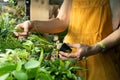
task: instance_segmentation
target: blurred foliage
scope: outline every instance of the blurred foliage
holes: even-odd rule
[[[6,7],[11,9],[10,13],[9,11],[5,11],[1,12],[0,17],[0,50],[5,51],[5,49],[13,49],[18,48],[22,46],[20,40],[16,38],[15,37],[13,33],[13,31],[15,27],[17,24],[27,20],[27,17],[25,15],[24,7],[18,6],[14,6],[14,5],[12,1],[13,0],[10,0],[10,5],[9,5]]]

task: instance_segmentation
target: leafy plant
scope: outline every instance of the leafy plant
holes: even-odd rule
[[[22,41],[16,38],[15,37],[13,34],[14,29],[17,24],[22,22],[28,19],[27,18],[25,15],[25,13],[23,7],[18,6],[14,6],[13,3],[14,3],[13,0],[9,0],[11,5],[10,5],[16,12],[11,13],[5,12],[1,12],[0,21],[0,51],[5,51],[5,49],[10,49],[21,48],[22,47],[21,42]]]
[[[41,80],[77,80],[78,77],[77,76],[75,73],[76,70],[82,70],[82,68],[70,64],[76,63],[72,60],[68,60],[62,61],[64,60],[59,59],[56,52],[57,52],[56,45],[54,43],[50,42],[49,42],[43,38],[33,34],[28,37],[28,40],[24,40],[21,42],[23,46],[22,48],[17,48],[13,50],[14,49],[8,49],[7,48],[6,53],[2,53],[0,59],[0,76],[6,78],[6,79],[11,78],[13,80],[13,79],[22,80]],[[49,59],[45,57],[47,56],[45,55],[48,54],[47,57],[51,56],[50,57]],[[24,78],[22,77],[20,76],[24,76]],[[53,56],[54,54],[54,58]]]
[[[11,48],[9,49],[14,49],[20,47],[21,45],[20,41],[16,38],[13,36],[13,31],[14,27],[12,27],[16,24],[15,23],[11,23],[10,24],[11,18],[9,22],[9,17],[12,16],[8,13],[4,13],[1,17],[0,15],[0,50],[4,51],[6,49]]]

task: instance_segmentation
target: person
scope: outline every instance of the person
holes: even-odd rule
[[[120,15],[120,9],[119,11],[120,5],[120,1],[118,0],[113,1],[111,0],[111,4],[113,19],[113,30],[116,30],[107,37],[101,41],[100,41],[98,45],[98,43],[93,46],[91,46],[83,44],[74,44],[76,45],[67,44],[71,47],[77,47],[75,48],[79,47],[83,48],[83,49],[82,53],[81,54],[84,53],[83,54],[84,55],[86,56],[86,54],[85,53],[89,53],[90,53],[89,49],[90,51],[89,47],[90,48],[92,49],[91,53],[95,53],[95,54],[101,51],[102,51],[102,47],[104,50],[104,46],[106,49],[109,49],[117,45],[119,45],[120,41],[120,35],[119,37],[120,31],[120,27],[119,29],[120,23],[120,17],[119,19]],[[73,55],[75,58],[75,54],[70,54],[62,53],[60,54],[64,54],[62,55],[67,57],[65,58],[69,57],[73,58]],[[80,58],[81,57],[82,57],[82,55],[81,55],[80,55],[80,51],[79,53],[79,58],[78,55],[76,56],[76,60],[77,58],[78,57],[79,60]],[[86,52],[84,50],[84,49],[88,48],[88,52],[86,49]],[[91,55],[92,55],[94,54],[89,54],[88,56]],[[91,48],[95,47],[94,48],[94,49]],[[118,9],[113,9],[116,8]],[[85,46],[86,48],[84,48]]]
[[[28,34],[32,32],[37,32],[52,33],[56,33],[61,32],[67,29],[68,27],[68,32],[64,39],[63,43],[68,43],[70,46],[78,48],[73,50],[71,54],[72,55],[74,56],[71,58],[77,59],[81,58],[79,53],[83,50],[82,49],[80,43],[85,44],[87,44],[82,46],[86,50],[91,48],[85,46],[91,46],[95,44],[99,42],[105,38],[110,34],[112,33],[112,18],[110,6],[109,2],[111,2],[108,0],[64,0],[64,1],[60,9],[60,11],[57,17],[54,19],[46,21],[36,21],[38,20],[30,21],[26,21],[17,25],[14,32],[15,35],[20,38],[23,37],[27,37]],[[84,51],[84,56],[88,56],[87,59],[88,60],[81,60],[75,65],[79,65],[86,68],[87,70],[82,71],[78,71],[77,74],[81,76],[84,76],[85,80],[119,80],[118,72],[116,71],[114,62],[112,61],[112,57],[109,55],[116,55],[112,52],[114,51],[109,51],[103,54],[102,53],[96,54],[94,54],[98,52],[96,48],[95,51],[96,52],[90,52],[92,53],[90,57],[89,55],[91,54],[87,53],[86,55]],[[63,59],[64,58],[66,58],[68,54],[66,52],[66,55],[62,54],[65,52],[60,52],[59,56]],[[98,44],[97,44],[100,52],[102,48],[101,45],[104,47],[103,44]],[[16,31],[16,29],[22,29],[25,31],[21,33]],[[77,45],[78,47],[75,46]]]

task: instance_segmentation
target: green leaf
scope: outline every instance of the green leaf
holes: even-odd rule
[[[36,77],[38,70],[38,68],[32,68],[34,69],[27,70],[27,74],[29,79],[27,80],[31,80]]]
[[[52,76],[51,78],[50,74],[41,72],[38,74],[38,76],[36,80],[52,80]]]
[[[19,54],[19,58],[24,59],[28,58],[29,54],[25,49],[21,50],[20,49],[18,56]]]
[[[27,74],[21,71],[14,71],[13,73],[14,77],[18,80],[28,80],[28,78]]]
[[[44,55],[43,57],[43,52],[44,52],[42,48],[41,47],[41,51],[39,59],[40,64],[40,66],[42,62]]]
[[[69,70],[86,70],[84,68],[80,67],[76,67],[78,66],[74,67],[70,67]]]
[[[17,63],[16,71],[20,71],[22,68],[22,63],[20,59]]]
[[[25,45],[32,46],[33,44],[33,42],[29,40],[28,40],[24,43],[22,44]]]
[[[41,36],[34,35],[30,35],[29,38],[32,40],[37,40],[41,42],[42,43],[49,44],[53,44],[51,43]]]
[[[28,61],[25,65],[25,69],[30,69],[34,68],[39,67],[40,63],[40,62],[35,60],[32,60]]]
[[[24,45],[23,44],[23,48],[24,48],[28,51],[32,50],[31,49],[31,47]]]
[[[0,80],[6,80],[9,75],[9,73],[5,74],[1,76],[0,75]]]
[[[29,46],[29,49],[31,49],[33,45],[33,42],[29,40],[28,40],[22,44],[25,46],[23,46],[24,48],[28,48]],[[27,47],[26,47],[26,46],[27,46]]]
[[[34,48],[36,53],[40,52],[40,48],[38,47],[36,47]]]
[[[6,65],[0,66],[0,75],[5,75],[3,74],[9,73],[15,70],[16,68],[16,64],[8,64]]]
[[[64,67],[65,65],[64,61],[60,59],[60,66]]]
[[[69,61],[65,61],[65,66],[67,70],[70,66],[71,62],[68,60]]]
[[[71,71],[67,70],[66,73],[68,78],[71,78],[72,76],[72,75]]]

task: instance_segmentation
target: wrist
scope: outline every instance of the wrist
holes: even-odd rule
[[[24,21],[28,24],[29,31],[31,32],[35,32],[34,22],[29,20],[26,20],[28,21]]]
[[[100,42],[99,42],[93,46],[93,49],[96,53],[103,52],[106,50],[106,45],[104,43]]]
[[[102,43],[98,43],[92,46],[87,47],[87,48],[82,52],[86,54],[80,54],[83,56],[87,56],[85,57],[89,56],[94,55],[100,52],[104,52],[106,48],[106,46]],[[103,47],[103,45],[104,45],[104,46]]]
[[[100,47],[97,45],[92,45],[94,46],[89,46],[85,47],[81,53],[82,58],[83,57],[85,57],[89,56],[94,55],[100,51]],[[83,54],[82,55],[82,53],[83,53]]]
[[[38,21],[30,21],[31,23],[31,30],[29,31],[34,32],[35,32],[39,33],[39,26]]]
[[[98,44],[94,44],[96,45],[93,45],[91,49],[91,53],[95,54],[101,52],[102,50],[101,46]]]
[[[98,42],[97,45],[101,48],[100,52],[105,52],[106,48],[106,45],[102,42]]]

